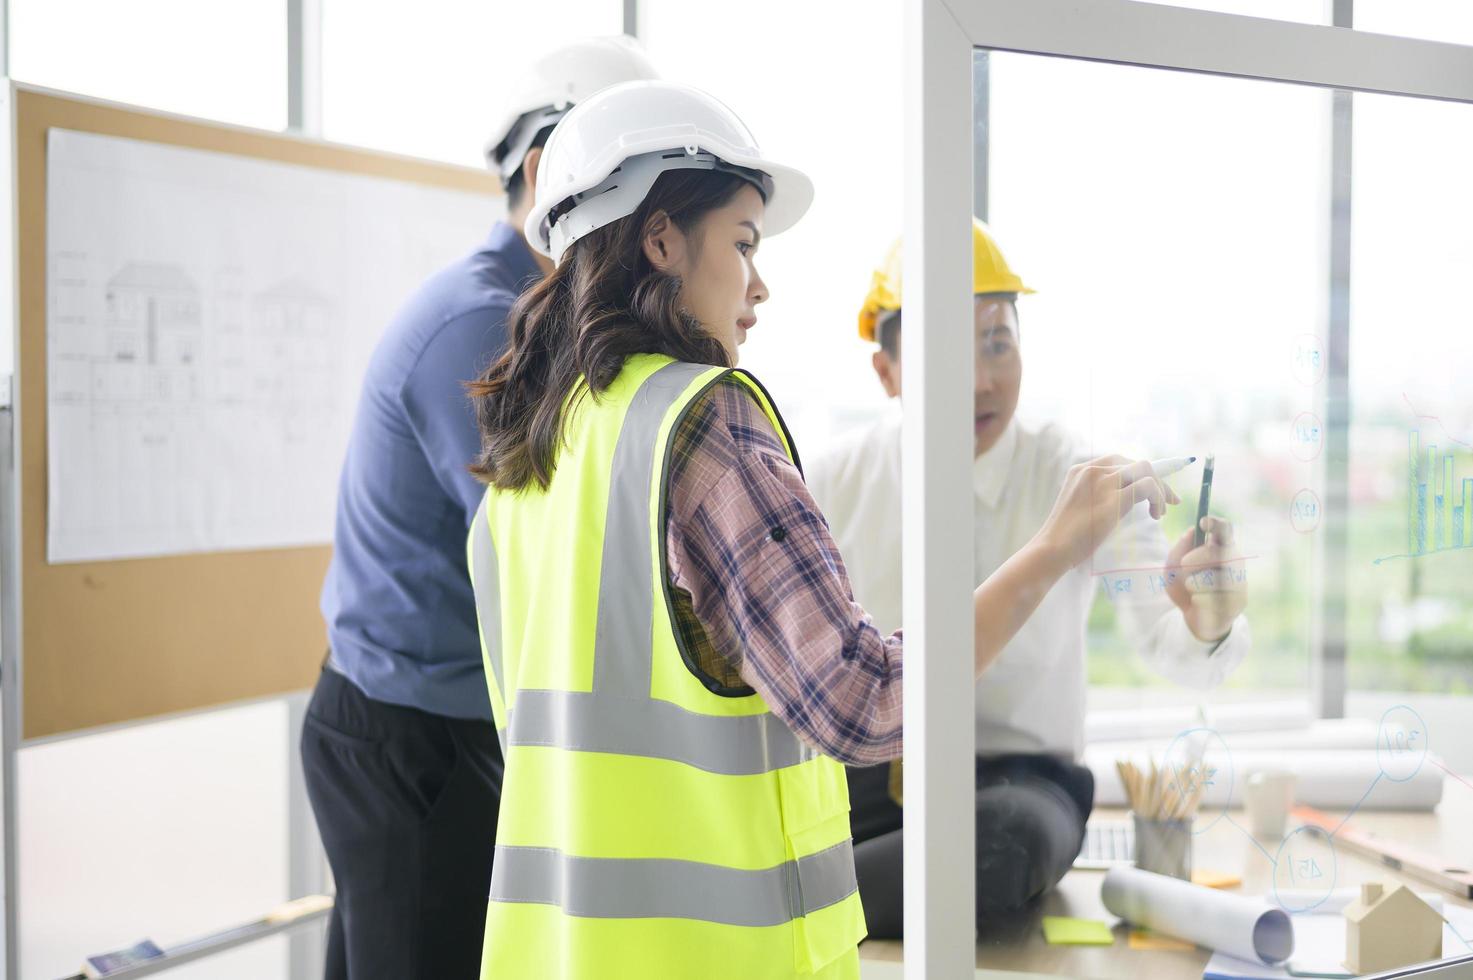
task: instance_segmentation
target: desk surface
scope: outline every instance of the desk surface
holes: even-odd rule
[[[1199,980],[1210,954],[1207,950],[1177,951],[1130,950],[1127,941],[1128,928],[1105,909],[1100,896],[1104,872],[1076,870],[1068,873],[1058,886],[1017,917],[988,924],[979,935],[976,961],[980,968],[1106,979]],[[1473,867],[1473,788],[1448,777],[1441,804],[1434,813],[1356,812],[1353,825],[1443,857],[1454,867]],[[1232,891],[1261,897],[1272,889],[1272,865],[1241,829],[1222,819],[1197,837],[1193,859],[1196,868],[1242,875],[1243,885]],[[1063,915],[1113,922],[1116,941],[1113,946],[1051,946],[1043,939],[1039,919],[1045,915]],[[1437,891],[1432,886],[1401,875],[1361,856],[1339,852],[1337,881],[1340,888],[1368,881],[1402,881],[1418,890]],[[901,961],[903,947],[901,942],[872,940],[861,945],[861,958],[876,961]],[[1100,819],[1125,819],[1128,811],[1103,808],[1094,815]],[[1472,907],[1471,903],[1443,893],[1447,902]],[[1237,823],[1244,823],[1242,811],[1232,811]]]

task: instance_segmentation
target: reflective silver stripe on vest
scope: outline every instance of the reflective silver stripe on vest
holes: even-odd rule
[[[548,848],[498,846],[495,850],[490,897],[492,901],[557,905],[568,915],[605,918],[683,918],[736,926],[764,927],[780,925],[838,903],[857,891],[851,842],[847,840],[822,851],[766,869],[747,870],[673,859],[584,858]]]
[[[509,727],[509,745],[550,746],[576,751],[588,751],[676,761],[713,773],[727,775],[754,775],[799,764],[814,758],[816,754],[792,734],[780,719],[770,713],[745,716],[711,716],[688,711],[673,703],[654,699],[632,699],[581,692],[519,689]]]
[[[643,382],[631,400],[618,437],[613,458],[600,575],[593,687],[594,692],[648,698],[650,691],[653,637],[653,578],[649,571],[651,494],[656,465],[655,446],[665,414],[699,375],[712,368],[674,361],[658,369]]]
[[[489,523],[489,494],[478,509],[472,527],[471,560],[474,564],[471,573],[480,634],[486,644],[487,656],[497,688],[505,702],[509,697],[504,682],[502,659],[499,577],[499,566]]]

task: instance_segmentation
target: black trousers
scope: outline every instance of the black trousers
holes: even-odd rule
[[[325,980],[475,980],[479,973],[503,767],[493,724],[455,719],[370,699],[337,672],[324,668],[305,716],[301,747],[307,789],[336,884],[337,896],[329,927]]]
[[[1069,869],[1082,846],[1085,824],[1092,808],[1094,783],[1091,771],[1047,756],[1015,755],[976,760],[976,909],[979,922],[1019,910],[1058,882]],[[889,765],[847,769],[857,878],[870,938],[901,939],[903,930],[903,810],[888,796]]]

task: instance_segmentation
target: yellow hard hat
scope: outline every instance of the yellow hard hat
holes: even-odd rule
[[[1010,268],[985,224],[973,218],[973,294],[996,293],[1033,293]],[[883,263],[873,273],[871,286],[858,317],[859,335],[866,341],[875,342],[877,323],[881,313],[901,309],[901,240],[897,239],[891,247]]]

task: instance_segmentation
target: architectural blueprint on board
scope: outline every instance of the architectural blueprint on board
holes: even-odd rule
[[[380,178],[54,129],[48,141],[48,555],[51,563],[319,544],[331,540],[336,483],[367,357],[394,312],[425,277],[481,242],[500,211],[497,199]]]

